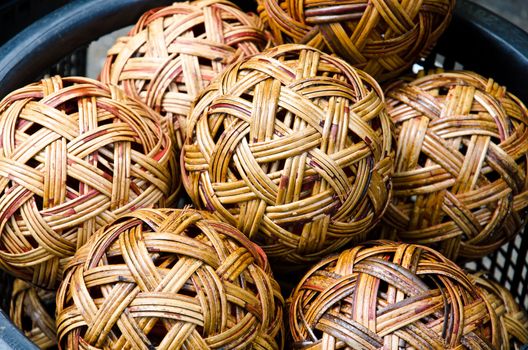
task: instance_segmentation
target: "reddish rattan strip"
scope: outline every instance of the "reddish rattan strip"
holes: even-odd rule
[[[53,312],[55,303],[55,293],[47,291],[34,287],[17,278],[14,282],[9,313],[11,319],[15,326],[22,330],[25,335],[37,346],[41,349],[47,349],[55,347],[57,343],[55,320]]]
[[[423,246],[400,244],[389,241],[379,241],[364,244],[321,261],[306,274],[292,294],[289,309],[289,322],[295,344],[294,348],[319,350],[352,349],[376,350],[381,349],[497,349],[502,340],[502,335],[494,309],[483,299],[483,292],[473,284],[468,275],[459,267],[434,250]]]
[[[329,53],[334,53],[380,80],[397,77],[420,57],[427,55],[449,23],[456,0],[341,0],[337,1],[317,0],[258,0],[260,16],[269,27],[278,44],[295,42],[310,45]]]
[[[282,316],[283,301],[278,284],[272,277],[266,257],[262,250],[232,226],[215,220],[210,214],[193,210],[145,209],[127,215],[98,232],[92,241],[81,249],[68,266],[64,280],[57,294],[57,324],[59,340],[64,348],[116,349],[126,348],[141,349],[282,349]]]
[[[171,134],[175,139],[175,146],[181,148],[185,135],[185,121],[193,100],[205,86],[229,64],[259,52],[269,44],[269,37],[264,31],[263,26],[258,17],[243,12],[231,2],[222,0],[204,0],[182,3],[175,3],[171,6],[155,9],[145,13],[127,36],[118,39],[114,46],[109,50],[107,59],[101,74],[102,81],[117,84],[123,87],[126,92],[145,101],[148,105],[168,118]]]
[[[398,83],[387,91],[387,104],[389,113],[396,126],[397,150],[395,165],[393,202],[390,206],[384,221],[390,227],[395,229],[398,238],[406,241],[432,245],[438,248],[450,258],[476,259],[492,252],[516,235],[525,222],[528,199],[528,180],[526,175],[528,164],[528,110],[518,99],[492,80],[470,72],[448,72],[428,75],[408,83]]]
[[[518,350],[524,345],[528,344],[528,313],[520,307],[518,303],[514,300],[512,293],[503,286],[498,283],[486,278],[480,274],[475,276],[477,285],[483,289],[488,301],[493,307],[500,320],[500,325],[505,336],[501,345],[500,349],[505,350],[514,349]],[[513,289],[517,286],[511,286]]]
[[[17,90],[0,101],[0,213],[0,266],[12,274],[43,288],[57,287],[62,263],[75,253],[76,249],[85,243],[93,231],[122,214],[141,207],[167,206],[171,188],[178,178],[173,178],[166,165],[173,156],[169,136],[162,129],[160,117],[141,103],[131,99],[121,90],[87,78],[73,77],[67,78],[53,77]]]
[[[391,124],[385,110],[382,92],[374,79],[337,58],[303,45],[282,45],[231,66],[201,94],[189,117],[188,140],[183,150],[184,184],[194,203],[209,210],[234,225],[262,246],[270,257],[301,263],[314,261],[353,240],[362,241],[386,208],[390,194],[390,175],[392,171]]]

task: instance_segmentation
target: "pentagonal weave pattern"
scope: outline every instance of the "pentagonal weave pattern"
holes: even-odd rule
[[[337,55],[380,80],[397,77],[412,65],[418,58],[427,56],[449,24],[456,0],[418,0],[414,1],[392,0],[343,0],[337,1],[315,0],[258,0],[259,5],[258,10],[263,21],[268,24],[277,44],[290,43],[306,44]]]
[[[406,83],[398,83],[387,90],[387,106],[389,114],[395,124],[397,143],[396,152],[393,201],[387,212],[385,223],[395,231],[397,237],[405,241],[432,245],[451,258],[476,259],[494,251],[517,234],[525,222],[528,193],[526,172],[528,165],[528,111],[521,101],[492,80],[470,72],[448,72],[428,75]]]
[[[10,318],[15,326],[19,328],[39,349],[48,349],[56,347],[57,341],[54,312],[55,300],[55,293],[35,287],[17,278],[14,282],[9,313]]]
[[[97,229],[122,214],[138,208],[168,205],[173,180],[167,166],[172,156],[171,143],[158,115],[141,103],[126,96],[122,90],[90,79],[77,77],[61,78],[57,76],[24,87],[6,96],[0,103],[0,214],[0,266],[15,276],[45,288],[53,288],[57,286],[63,264],[88,238]]]
[[[254,15],[245,13],[232,3],[224,0],[201,0],[189,2],[176,2],[170,6],[150,10],[144,14],[126,37],[119,38],[108,52],[108,56],[101,74],[102,81],[119,85],[129,94],[142,100],[155,110],[167,118],[171,135],[177,148],[181,148],[185,135],[186,118],[193,101],[203,88],[228,65],[243,58],[257,53],[269,45],[270,39],[258,17]]]
[[[390,175],[392,170],[391,125],[384,106],[383,94],[375,80],[365,73],[355,69],[342,60],[304,45],[281,45],[231,66],[200,95],[189,117],[188,138],[183,150],[184,184],[195,204],[207,209],[238,228],[264,248],[269,257],[300,263],[311,262],[353,240],[364,240],[369,230],[384,212],[390,196]]]
[[[375,241],[360,245],[323,260],[312,268],[302,279],[292,294],[289,310],[289,321],[295,349],[394,349],[498,349],[503,337],[494,309],[484,299],[483,291],[476,287],[469,275],[455,264],[433,249],[423,246],[396,243],[391,241]]]
[[[500,349],[521,349],[523,345],[528,344],[528,313],[520,307],[520,305],[515,301],[511,292],[503,286],[479,273],[474,275],[475,280],[477,285],[482,288],[488,301],[493,307],[500,321],[499,325],[502,329],[503,336],[503,342]]]
[[[57,296],[57,323],[59,342],[63,348],[76,349],[88,346],[92,349],[278,349],[283,349],[282,315],[283,301],[278,284],[273,278],[264,252],[232,226],[214,219],[210,214],[193,210],[143,209],[126,215],[100,230],[87,245],[83,247],[69,264]]]

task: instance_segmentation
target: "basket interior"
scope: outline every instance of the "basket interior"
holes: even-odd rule
[[[440,67],[447,70],[458,69],[473,70],[483,75],[492,77],[507,87],[522,100],[528,103],[528,85],[524,83],[528,78],[528,34],[486,10],[465,0],[459,0],[456,12],[451,25],[438,44],[437,48],[428,58],[417,63],[413,69]],[[497,252],[478,261],[466,264],[468,269],[487,271],[489,276],[509,289],[524,309],[528,311],[528,239],[523,232],[511,242],[501,247]],[[87,54],[87,46],[78,47],[69,55],[61,59],[47,70],[36,74],[36,78],[46,75],[82,75],[86,74]],[[3,291],[0,306],[8,313],[12,284],[11,277],[0,271],[0,287]]]

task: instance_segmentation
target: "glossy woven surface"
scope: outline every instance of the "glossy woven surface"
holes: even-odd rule
[[[384,107],[382,92],[374,79],[339,59],[303,45],[282,45],[230,67],[202,93],[189,117],[188,140],[183,150],[184,184],[195,204],[207,209],[238,228],[253,240],[262,245],[269,257],[301,263],[314,261],[352,241],[362,241],[385,210],[390,194],[390,174],[392,169],[391,126]]]
[[[432,249],[422,246],[399,244],[388,241],[379,241],[360,245],[323,260],[309,271],[294,290],[289,302],[289,323],[296,349],[379,349],[383,348],[414,349],[497,349],[502,340],[502,330],[498,325],[498,319],[491,305],[487,303],[482,291],[475,286],[470,277],[454,263]]]
[[[459,71],[427,75],[410,82],[404,82],[393,85],[387,92],[387,110],[395,124],[397,143],[396,152],[393,201],[384,219],[385,223],[394,229],[398,238],[406,241],[430,245],[437,248],[450,258],[477,259],[493,252],[520,232],[524,224],[528,202],[527,170],[528,132],[528,111],[522,102],[494,81],[470,72]]]
[[[59,341],[63,348],[78,349],[87,344],[97,349],[278,349],[282,348],[282,317],[283,301],[278,284],[273,279],[264,253],[235,228],[212,218],[209,214],[192,210],[137,210],[99,231],[92,241],[79,251],[68,266],[57,296],[57,324]]]
[[[408,68],[420,57],[427,55],[448,25],[456,0],[419,0],[415,1],[359,0],[330,1],[320,0],[258,0],[259,6],[258,10],[264,22],[268,24],[277,43],[298,43],[311,45],[324,51],[338,55],[357,67],[366,71],[381,81],[398,76]]]
[[[128,93],[144,101],[155,110],[167,118],[176,146],[181,148],[185,135],[185,121],[192,103],[201,90],[228,65],[243,58],[257,53],[269,45],[269,37],[264,31],[264,27],[257,16],[246,14],[231,2],[222,0],[203,0],[190,2],[176,2],[171,6],[154,9],[144,14],[126,37],[121,37],[109,51],[101,76],[102,81],[120,85]]]
[[[476,282],[479,287],[483,289],[487,299],[492,305],[500,321],[500,326],[504,335],[501,349],[519,349],[524,345],[528,345],[528,314],[514,299],[512,293],[498,283],[493,281],[482,275],[476,275]]]
[[[63,263],[75,253],[76,249],[86,242],[93,231],[122,214],[138,208],[167,205],[174,179],[167,166],[172,154],[168,134],[163,130],[160,118],[151,110],[125,96],[123,91],[86,78],[62,78],[55,76],[17,90],[0,101],[0,130],[2,130],[0,148],[0,231],[0,266],[15,276],[45,288],[57,287]]]

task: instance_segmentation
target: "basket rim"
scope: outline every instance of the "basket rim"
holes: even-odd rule
[[[26,349],[30,350],[34,349],[38,349],[36,345],[29,340],[10,320],[4,312],[4,311],[0,309],[0,347],[2,348],[6,345],[12,349]]]
[[[172,4],[172,0],[75,0],[52,12],[31,24],[0,47],[0,99],[10,92],[33,81],[42,72],[75,50],[106,34],[134,23],[141,14],[152,8]]]

